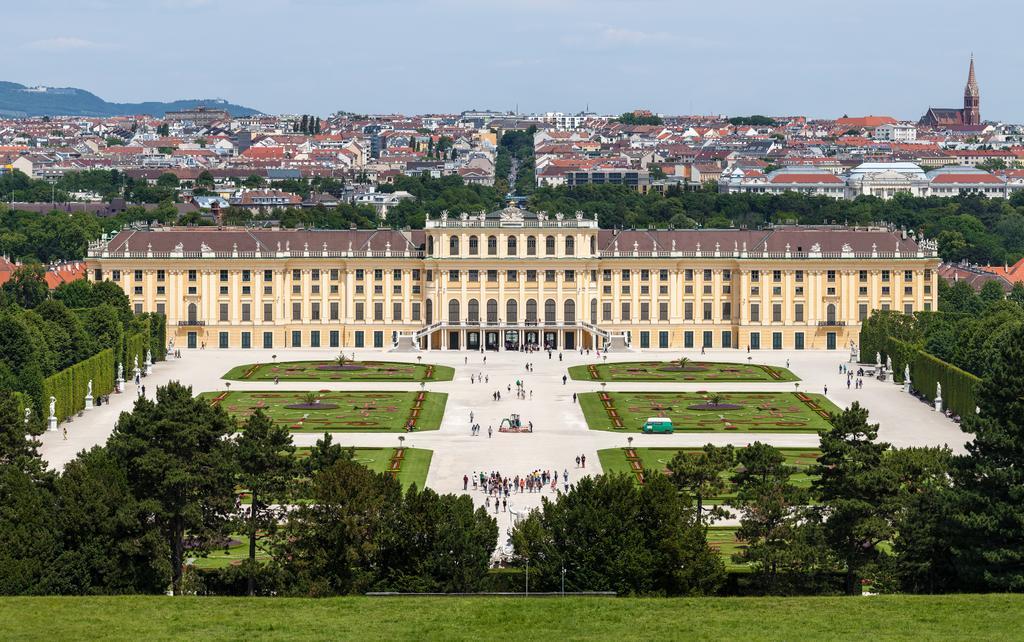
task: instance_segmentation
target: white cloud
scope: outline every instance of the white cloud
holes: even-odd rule
[[[667,32],[637,30],[604,25],[595,25],[585,31],[566,35],[561,38],[562,43],[568,46],[587,49],[612,49],[626,47],[640,47],[665,44],[677,40],[676,36]]]
[[[90,50],[108,48],[110,46],[83,38],[68,36],[61,36],[52,38],[36,40],[27,44],[28,48],[40,51],[50,51],[55,52],[79,50]]]

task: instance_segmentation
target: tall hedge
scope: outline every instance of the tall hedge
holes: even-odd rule
[[[149,323],[150,339],[150,348],[152,352],[153,362],[165,360],[167,344],[166,327],[166,316],[158,313],[150,313],[146,315]]]
[[[896,381],[903,382],[905,365],[910,364],[912,388],[930,401],[934,401],[936,394],[936,383],[942,383],[943,409],[947,409],[962,417],[975,412],[976,406],[976,391],[981,379],[910,344],[888,336],[881,344],[882,359],[891,358],[893,363],[893,376]]]
[[[51,396],[56,398],[55,411],[58,421],[62,421],[83,409],[88,388],[88,381],[93,380],[92,393],[94,397],[111,393],[114,389],[116,363],[113,349],[106,349],[93,356],[69,367],[43,380],[42,395],[37,401],[37,410],[44,418],[49,416],[49,400]]]
[[[124,369],[126,378],[130,378],[137,358],[137,363],[140,370],[144,369],[146,353],[149,346],[149,333],[148,332],[138,332],[127,336],[125,340],[124,357]]]

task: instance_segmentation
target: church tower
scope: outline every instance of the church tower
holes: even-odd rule
[[[980,93],[975,74],[973,53],[970,62],[968,81],[964,92],[963,113],[963,124],[968,125],[977,125],[981,124],[980,110]]]

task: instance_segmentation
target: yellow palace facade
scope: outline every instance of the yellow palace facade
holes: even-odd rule
[[[433,219],[424,230],[294,230],[259,228],[153,228],[124,230],[89,246],[89,279],[116,281],[127,294],[137,312],[159,312],[167,316],[169,340],[178,348],[385,348],[467,350],[518,350],[527,346],[574,349],[621,345],[644,349],[844,349],[858,337],[860,323],[876,308],[908,312],[936,309],[938,260],[935,244],[890,229],[786,226],[757,230],[601,230],[595,217],[553,215],[509,208],[499,211]]]

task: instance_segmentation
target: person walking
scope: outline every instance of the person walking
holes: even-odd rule
[[[464,491],[468,491],[468,485],[469,479],[467,475],[464,475],[463,482],[464,480]]]
[[[493,430],[491,425],[489,425],[488,432],[488,437],[491,438],[492,436]]]
[[[566,385],[567,381],[567,376],[565,375],[562,376],[563,385]]]
[[[576,403],[577,399],[577,394],[574,392],[572,396],[573,403]]]
[[[67,440],[68,438],[68,434],[66,425],[65,424],[62,428],[63,436],[63,440]]]
[[[575,459],[576,467],[579,468],[580,466],[580,459],[581,459],[579,455],[577,455]]]
[[[581,460],[581,467],[584,468],[585,468],[585,464],[586,460],[585,453],[583,456],[582,454],[580,458]]]

